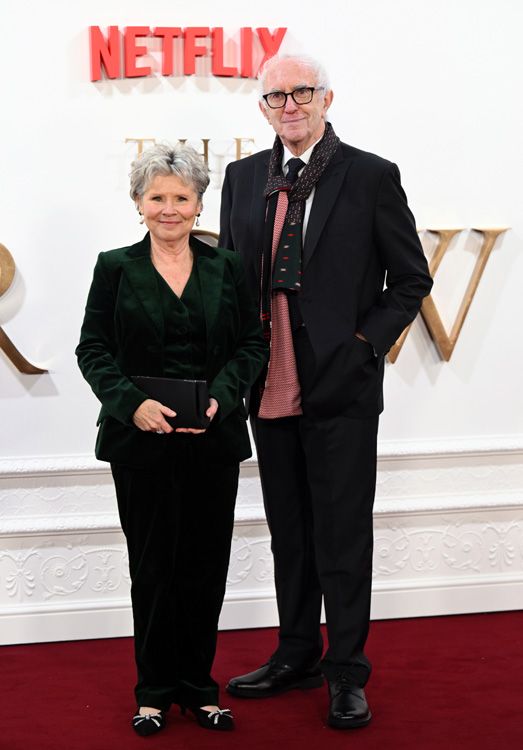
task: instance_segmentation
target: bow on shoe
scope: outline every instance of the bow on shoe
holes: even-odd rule
[[[181,706],[182,715],[188,709],[194,716],[199,726],[206,729],[213,730],[228,731],[234,729],[235,726],[233,716],[230,709],[216,709],[209,711],[199,707]]]
[[[231,719],[234,718],[232,714],[230,709],[218,709],[214,711],[208,712],[208,718],[209,722],[212,718],[214,720],[213,722],[215,725],[218,724],[221,716],[226,716]]]
[[[139,713],[133,716],[132,723],[132,727],[137,734],[141,736],[148,736],[156,733],[164,729],[166,722],[164,714],[161,711],[154,714],[141,714]]]
[[[161,722],[161,714],[148,714],[144,715],[138,714],[133,717],[133,725],[137,726],[141,724],[145,721],[151,720],[158,728],[160,728]]]

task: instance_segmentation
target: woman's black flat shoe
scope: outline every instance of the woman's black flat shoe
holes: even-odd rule
[[[181,709],[183,715],[188,709],[194,716],[199,726],[210,730],[227,731],[233,730],[235,727],[233,716],[230,709],[219,709],[212,711],[208,711],[198,707],[188,707],[182,706]]]
[[[132,723],[133,728],[137,734],[143,737],[155,734],[162,730],[166,724],[166,719],[164,714],[161,710],[159,713],[142,715],[140,714],[138,709],[137,715],[133,716]]]

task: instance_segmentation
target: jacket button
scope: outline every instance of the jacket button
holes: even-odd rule
[[[183,326],[182,326],[178,328],[178,333],[183,335],[187,333],[188,331],[187,327]]]

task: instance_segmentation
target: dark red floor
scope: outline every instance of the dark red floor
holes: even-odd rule
[[[355,748],[359,750],[403,749],[500,750],[523,748],[523,612],[373,622],[367,651],[375,666],[367,691],[374,718],[369,728],[344,733],[330,729],[323,724],[328,705],[326,689],[295,691],[274,699],[245,701],[224,697],[222,703],[232,708],[237,720],[237,731],[225,734],[201,730],[190,717],[181,717],[174,709],[170,711],[168,728],[159,735],[145,740],[134,735],[128,723],[134,708],[132,689],[134,674],[131,639],[121,639],[0,647],[1,684],[0,745],[1,750],[124,750],[147,746],[152,750],[206,750],[211,747],[235,750],[292,750]],[[275,645],[275,629],[221,632],[214,677],[223,685],[229,676],[248,671],[262,663]]]

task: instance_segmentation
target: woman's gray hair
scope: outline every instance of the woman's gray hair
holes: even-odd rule
[[[208,169],[202,156],[191,146],[180,144],[173,146],[169,144],[156,144],[145,150],[131,163],[130,180],[130,196],[135,201],[141,199],[151,183],[158,176],[175,175],[184,183],[193,187],[200,201],[209,183]]]
[[[271,69],[283,61],[290,60],[298,64],[304,65],[308,67],[313,71],[316,81],[316,87],[325,89],[326,92],[331,89],[329,78],[324,66],[316,59],[308,55],[292,54],[278,54],[268,59],[258,74],[260,100],[265,92],[265,88],[266,78]]]

